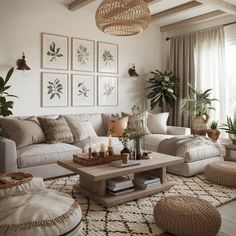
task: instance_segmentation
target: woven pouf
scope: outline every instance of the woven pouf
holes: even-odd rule
[[[205,168],[205,170],[204,174],[206,178],[207,179],[212,182],[218,184],[227,186],[236,187],[236,162],[222,161],[217,162],[209,163]]]
[[[168,196],[158,201],[154,208],[154,217],[156,224],[164,230],[168,232],[176,235],[189,236],[208,236],[215,235],[219,231],[221,224],[221,218],[220,214],[216,208],[206,201],[204,200],[189,196]]]
[[[26,194],[20,195],[16,195],[0,200],[0,235],[17,236],[41,236],[76,235],[80,235],[82,213],[79,204],[70,196],[66,194],[53,190],[41,189],[43,190],[32,191]]]

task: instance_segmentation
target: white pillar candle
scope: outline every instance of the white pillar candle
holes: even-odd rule
[[[106,145],[103,143],[101,143],[100,146],[100,152],[105,152],[106,150]]]
[[[112,147],[112,137],[110,133],[108,141],[108,147]]]
[[[96,152],[96,147],[97,149],[96,144],[93,144],[92,147],[92,152],[96,153],[94,152]]]

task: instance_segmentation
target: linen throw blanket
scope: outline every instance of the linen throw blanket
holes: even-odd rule
[[[225,150],[224,146],[219,144],[219,143],[213,141],[207,137],[205,136],[199,136],[190,135],[186,136],[182,136],[174,137],[167,139],[163,140],[159,145],[158,148],[158,152],[170,155],[183,157],[184,158],[186,153],[192,149],[199,148],[201,148],[201,146],[207,146],[211,147],[216,148],[219,150],[219,154],[220,156],[224,156],[225,154]]]

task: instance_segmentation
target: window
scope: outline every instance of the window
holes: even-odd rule
[[[226,69],[227,79],[222,78],[222,82],[225,81],[227,81],[227,98],[228,102],[227,113],[229,115],[233,115],[234,111],[234,110],[236,107],[236,39],[231,39],[233,40],[226,41]]]

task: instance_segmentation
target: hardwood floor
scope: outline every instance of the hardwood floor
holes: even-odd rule
[[[236,200],[219,207],[218,208],[219,212],[221,213],[222,221],[221,227],[220,230],[216,236],[235,236],[236,234]],[[165,233],[160,236],[171,236],[172,234]]]

